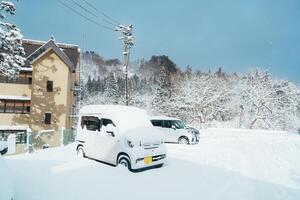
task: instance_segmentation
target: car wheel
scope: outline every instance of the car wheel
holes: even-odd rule
[[[81,146],[77,148],[77,156],[81,158],[85,158],[86,156],[85,155],[85,151],[84,153],[83,146],[82,148]]]
[[[120,165],[127,168],[129,171],[132,171],[131,166],[131,164],[128,158],[124,157],[120,157],[122,158],[119,158],[118,163],[118,165]]]
[[[178,143],[181,144],[189,144],[189,142],[188,138],[184,137],[180,137]]]
[[[6,148],[1,151],[0,152],[1,155],[3,155],[7,153],[8,152],[8,148]]]

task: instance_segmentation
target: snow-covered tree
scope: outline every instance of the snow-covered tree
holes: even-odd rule
[[[119,98],[118,87],[117,82],[112,72],[111,72],[107,79],[107,83],[106,88],[105,95],[108,101],[113,104],[118,104],[119,102]]]
[[[23,57],[25,53],[22,45],[22,35],[16,25],[9,23],[5,21],[6,17],[5,14],[14,15],[16,10],[15,6],[12,2],[6,1],[1,1],[0,6],[0,63],[0,74],[7,76],[10,78],[15,78],[18,74],[20,69],[24,64],[25,58]]]
[[[172,92],[171,91],[171,78],[167,71],[163,68],[160,73],[159,79],[158,81],[158,85],[155,92],[155,96],[152,103],[152,111],[158,114],[165,114],[165,115],[169,113],[169,109],[168,104],[170,100]]]
[[[182,118],[189,122],[197,122],[201,125],[210,121],[216,120],[223,121],[231,119],[231,114],[232,110],[229,104],[231,102],[230,95],[231,87],[228,81],[223,77],[219,77],[214,74],[194,74],[190,75],[186,74],[182,82],[176,85],[176,95],[172,94],[171,103],[172,110],[174,111],[173,115],[177,115],[177,116]]]

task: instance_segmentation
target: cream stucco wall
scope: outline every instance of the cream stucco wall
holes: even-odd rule
[[[30,122],[30,115],[28,114],[14,114],[4,113],[0,113],[0,125],[11,126],[24,125],[28,126]]]
[[[56,146],[60,144],[60,132],[62,128],[70,128],[70,123],[69,116],[71,92],[70,87],[70,82],[71,74],[68,67],[57,55],[54,51],[50,50],[50,51],[41,57],[33,63],[32,83],[31,102],[31,113],[30,126],[33,131],[50,130],[54,130],[55,132],[46,136],[42,136],[43,140],[51,146]],[[44,123],[45,115],[48,111],[52,116],[51,120],[51,124],[48,125]],[[53,92],[47,92],[47,80],[53,81]]]
[[[30,97],[31,95],[31,85],[27,84],[16,84],[0,83],[0,94],[3,95],[21,96],[25,96]]]

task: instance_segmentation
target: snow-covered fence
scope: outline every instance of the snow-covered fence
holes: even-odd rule
[[[7,139],[8,149],[8,154],[14,154],[16,151],[16,135],[14,134],[10,134]]]

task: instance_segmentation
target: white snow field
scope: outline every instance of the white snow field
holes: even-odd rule
[[[30,154],[5,157],[5,160],[13,175],[14,181],[15,200],[66,200],[89,199],[120,199],[141,200],[165,199],[180,200],[186,199],[247,200],[275,200],[279,199],[286,200],[300,200],[300,135],[283,132],[259,131],[220,129],[208,129],[201,136],[199,145],[184,145],[168,144],[168,160],[164,167],[157,169],[153,169],[133,174],[122,167],[114,167],[91,160],[76,157],[74,144],[68,146],[45,150]]]

